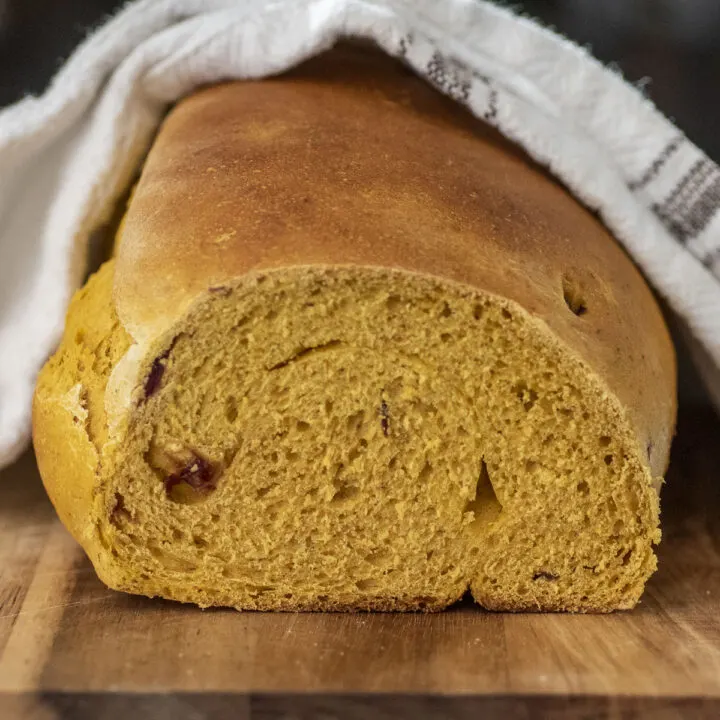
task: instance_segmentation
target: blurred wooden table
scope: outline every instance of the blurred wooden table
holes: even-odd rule
[[[113,593],[102,586],[85,557],[58,522],[43,492],[31,454],[0,475],[0,718],[194,718],[476,718],[637,718],[720,718],[720,423],[707,410],[682,417],[664,502],[665,539],[660,549],[660,567],[636,611],[608,616],[512,615],[490,614],[466,604],[439,615],[279,615],[210,611]]]

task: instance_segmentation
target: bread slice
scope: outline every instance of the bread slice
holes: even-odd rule
[[[189,97],[172,110],[155,141],[127,212],[117,253],[74,298],[60,348],[40,374],[34,405],[34,437],[41,474],[61,518],[86,550],[102,580],[114,589],[200,604],[264,610],[438,610],[467,593],[488,609],[604,611],[634,607],[657,563],[652,546],[660,540],[658,495],[675,421],[675,356],[660,313],[642,277],[600,223],[541,170],[490,130],[390,60],[365,52],[345,51],[276,79],[216,86]]]

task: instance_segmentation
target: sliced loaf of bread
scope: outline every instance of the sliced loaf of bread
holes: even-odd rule
[[[675,420],[675,356],[660,312],[641,276],[601,223],[517,149],[394,62],[365,51],[348,51],[304,65],[281,78],[214,86],[188,97],[171,112],[156,139],[129,205],[115,255],[73,299],[62,344],[39,378],[34,407],[34,438],[41,474],[59,515],[87,552],[103,582],[116,589],[200,604],[276,610],[440,610],[468,592],[487,609],[605,611],[635,606],[656,563],[653,547],[659,540],[659,492]]]

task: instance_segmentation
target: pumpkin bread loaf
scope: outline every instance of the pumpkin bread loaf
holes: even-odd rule
[[[34,404],[34,439],[42,478],[61,518],[87,552],[102,580],[115,589],[199,604],[266,610],[439,610],[469,592],[486,609],[604,611],[634,607],[657,563],[652,546],[659,541],[659,494],[675,420],[675,369],[672,345],[653,296],[634,266],[599,221],[512,145],[391,60],[359,49],[312,61],[277,79],[223,84],[199,91],[173,108],[155,140],[126,213],[116,254],[73,299],[62,344],[40,374]]]

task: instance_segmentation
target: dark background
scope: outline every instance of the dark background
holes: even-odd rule
[[[589,49],[600,59],[618,68],[628,80],[642,87],[646,93],[689,137],[715,160],[720,159],[720,0],[527,0],[508,4],[541,20]],[[95,27],[125,3],[115,0],[0,0],[0,106],[12,103],[28,93],[39,94],[76,45]],[[684,351],[679,347],[682,402],[705,402],[705,396]]]

